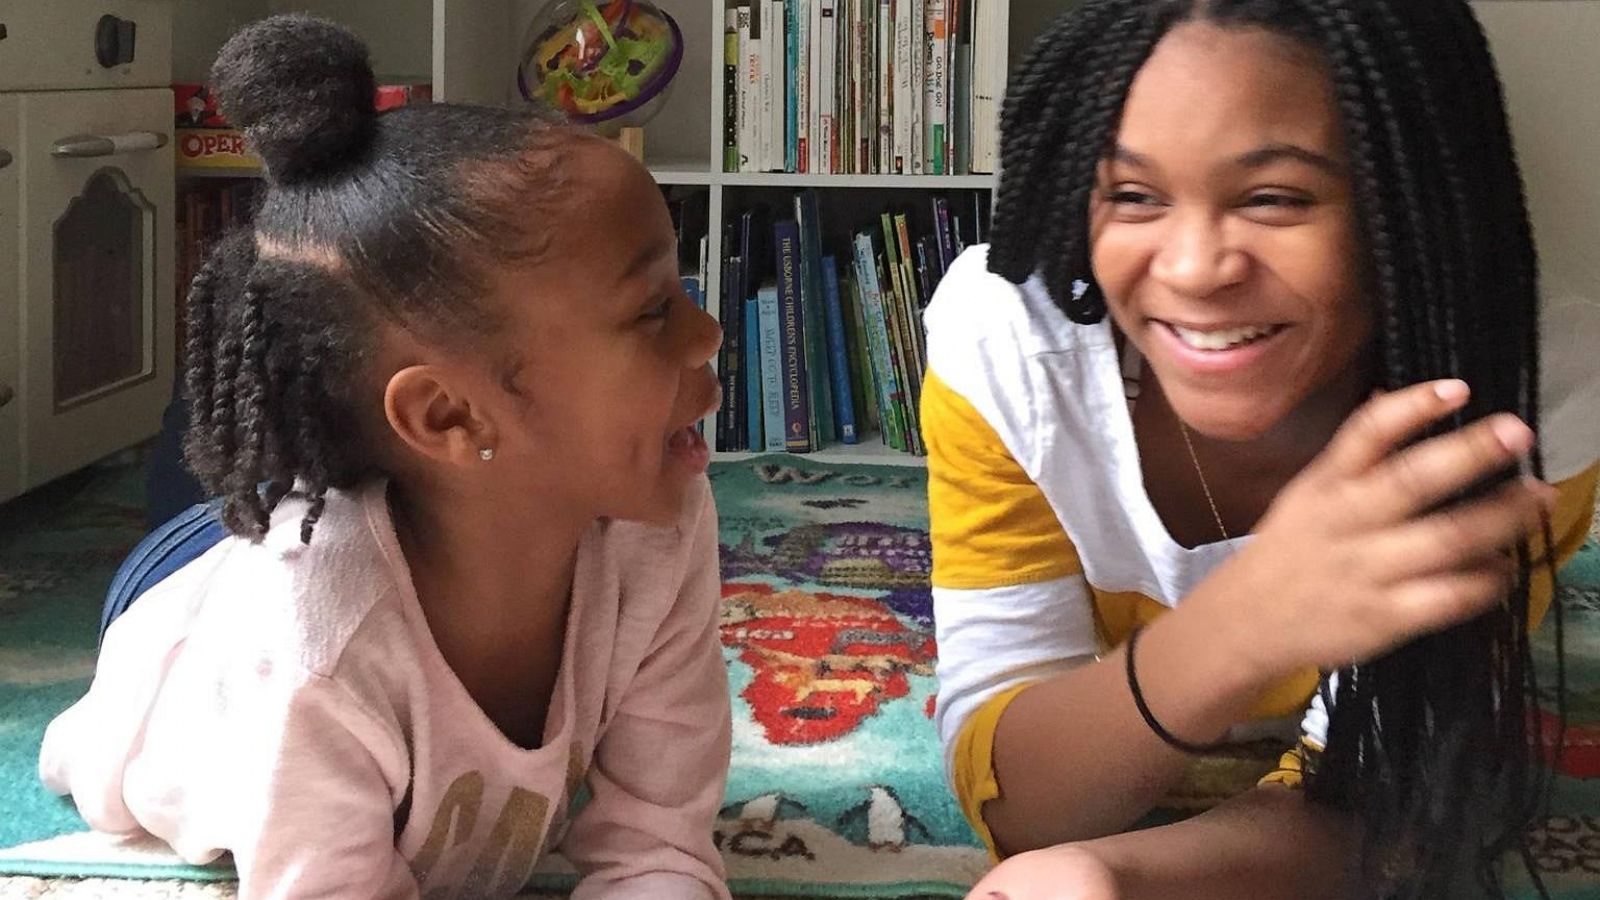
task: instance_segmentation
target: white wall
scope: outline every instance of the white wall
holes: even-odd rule
[[[1542,262],[1541,276],[1547,301],[1558,304],[1577,300],[1600,305],[1600,3],[1595,0],[1486,0],[1473,4],[1488,33],[1506,91],[1513,132],[1527,188]]]
[[[1009,14],[1010,30],[1008,49],[1008,62],[1013,68],[1024,60],[1035,39],[1046,30],[1053,20],[1061,13],[1077,4],[1078,0],[1010,0]]]
[[[230,0],[224,3],[217,0],[177,0],[174,6],[173,45],[173,76],[175,81],[203,83],[222,44],[244,24],[266,16],[269,12],[266,0]]]
[[[370,50],[374,70],[381,81],[386,77],[430,77],[432,58],[431,32],[433,17],[432,0],[267,0],[270,13],[305,12],[335,21],[349,28],[361,37]]]
[[[431,71],[432,0],[177,0],[174,9],[174,80],[203,81],[222,44],[244,24],[278,12],[303,11],[342,23],[360,35],[371,51],[375,71],[381,77],[428,77]]]

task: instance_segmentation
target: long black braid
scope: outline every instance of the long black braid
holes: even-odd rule
[[[1018,284],[1036,276],[1072,322],[1097,323],[1107,308],[1089,262],[1089,201],[1098,165],[1112,149],[1130,84],[1160,38],[1179,22],[1202,18],[1223,27],[1258,27],[1296,39],[1326,59],[1343,123],[1365,252],[1362,273],[1376,306],[1378,379],[1388,390],[1444,376],[1462,378],[1474,387],[1471,403],[1449,427],[1502,410],[1538,422],[1537,259],[1499,82],[1482,28],[1462,0],[1087,0],[1053,24],[1012,77],[1002,117],[1001,175],[989,259],[990,270]],[[1539,688],[1528,650],[1529,584],[1534,564],[1554,575],[1551,555],[1520,548],[1520,577],[1501,608],[1468,623],[1425,637],[1379,660],[1337,672],[1327,746],[1306,778],[1310,798],[1355,811],[1364,828],[1363,859],[1369,889],[1384,896],[1443,898],[1459,895],[1463,874],[1502,897],[1498,863],[1509,849],[1521,852],[1536,886],[1544,891],[1527,851],[1527,832],[1547,792],[1536,756],[1558,749],[1561,729],[1546,729],[1531,702]],[[1561,604],[1552,603],[1558,651],[1555,694],[1564,695]]]
[[[231,532],[260,540],[278,503],[293,491],[306,495],[300,538],[309,541],[330,489],[346,488],[384,470],[383,378],[369,367],[385,329],[401,329],[435,345],[456,346],[481,341],[496,330],[501,314],[484,302],[491,267],[535,261],[548,245],[550,229],[537,227],[537,216],[565,200],[569,154],[590,138],[531,112],[439,103],[414,106],[379,115],[373,112],[374,79],[363,44],[336,25],[297,14],[257,21],[233,37],[222,50],[210,78],[224,111],[267,163],[267,186],[252,227],[221,239],[193,281],[188,301],[185,386],[192,416],[185,441],[186,462],[208,491],[223,498],[223,522]]]

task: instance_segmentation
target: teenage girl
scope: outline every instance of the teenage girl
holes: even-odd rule
[[[1484,37],[1464,0],[1085,0],[1041,37],[1008,88],[993,244],[968,251],[953,267],[926,314],[930,366],[922,401],[929,465],[940,686],[937,716],[955,791],[972,825],[1006,862],[973,897],[1339,898],[1367,891],[1458,898],[1465,883],[1499,891],[1495,861],[1522,842],[1539,785],[1533,756],[1556,739],[1535,725],[1526,635],[1550,605],[1550,571],[1582,544],[1594,509],[1597,443],[1553,426],[1594,421],[1596,383],[1540,384],[1535,254],[1499,88]],[[1192,821],[1113,838],[1151,810],[1216,743],[1268,737],[1303,719],[1300,738],[1265,785]]]

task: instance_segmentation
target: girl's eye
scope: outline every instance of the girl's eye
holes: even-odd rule
[[[660,300],[657,304],[644,312],[639,317],[641,321],[651,321],[665,319],[669,313],[671,302],[671,298],[665,298]]]
[[[1107,202],[1113,205],[1124,206],[1158,206],[1158,200],[1150,194],[1129,190],[1114,190],[1107,195]]]
[[[1245,205],[1249,207],[1264,209],[1274,209],[1297,210],[1308,208],[1312,205],[1312,201],[1304,197],[1282,194],[1261,193],[1253,195],[1248,199]]]

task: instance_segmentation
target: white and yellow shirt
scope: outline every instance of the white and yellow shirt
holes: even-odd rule
[[[1019,287],[986,270],[987,246],[976,246],[957,258],[925,313],[929,364],[920,405],[928,457],[934,604],[939,652],[936,720],[954,789],[973,828],[993,847],[980,810],[1001,793],[990,761],[995,729],[1006,706],[1027,686],[1085,663],[1125,641],[1131,630],[1173,608],[1249,537],[1186,548],[1171,538],[1145,491],[1124,374],[1109,321],[1087,327],[1067,321],[1037,279]],[[1547,477],[1562,491],[1554,527],[1562,560],[1581,547],[1593,514],[1600,434],[1594,401],[1600,385],[1592,371],[1564,386],[1545,385],[1542,438]],[[1306,743],[1321,747],[1327,719],[1315,692],[1320,674],[1309,669],[1281,682],[1259,699],[1251,723],[1234,730],[1236,740],[1279,734],[1290,745],[1298,715]],[[1271,778],[1296,784],[1300,759],[1291,751]],[[1535,617],[1541,616],[1551,596],[1548,582],[1535,585]],[[1600,309],[1587,327],[1600,334]],[[1578,401],[1588,403],[1588,413],[1573,412]]]

